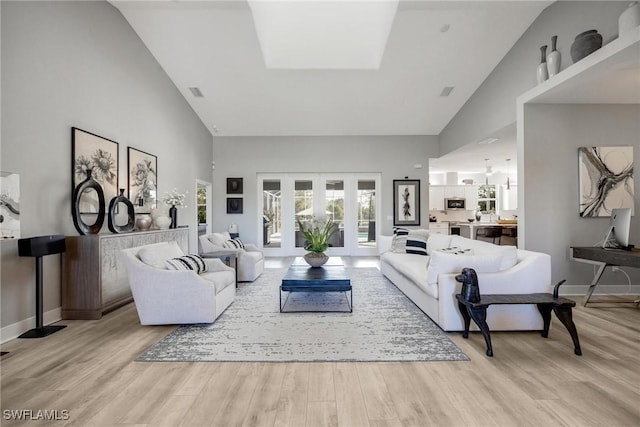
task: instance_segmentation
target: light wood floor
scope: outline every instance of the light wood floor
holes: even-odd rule
[[[631,304],[601,304],[586,308],[578,307],[574,312],[584,356],[574,356],[570,336],[554,317],[548,340],[533,332],[492,333],[495,357],[486,357],[483,339],[477,332],[464,341],[459,333],[447,334],[471,358],[471,362],[280,363],[174,363],[146,363],[133,361],[141,352],[171,331],[172,326],[140,327],[133,304],[128,305],[96,321],[62,321],[68,328],[44,339],[14,340],[2,345],[2,350],[11,352],[1,360],[2,410],[13,409],[68,410],[69,420],[52,423],[37,421],[26,423],[2,420],[2,425],[64,425],[89,426],[111,425],[224,426],[467,426],[526,426],[561,425],[640,426],[640,311]],[[350,265],[368,267],[377,263],[374,259],[350,260]],[[273,267],[291,260],[269,261]]]

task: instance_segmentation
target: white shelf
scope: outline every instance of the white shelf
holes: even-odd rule
[[[518,104],[535,103],[586,104],[640,104],[640,27],[624,34],[603,47],[518,97]],[[562,57],[563,62],[572,59]]]

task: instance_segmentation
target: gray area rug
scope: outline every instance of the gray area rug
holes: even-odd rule
[[[349,272],[353,288],[354,313],[279,313],[279,285],[287,269],[266,269],[259,279],[252,283],[239,284],[235,301],[212,325],[187,325],[179,327],[138,357],[136,361],[255,361],[278,362],[309,361],[465,361],[469,359],[434,323],[375,268],[351,268]],[[293,293],[287,303],[286,310],[348,309],[344,293]]]

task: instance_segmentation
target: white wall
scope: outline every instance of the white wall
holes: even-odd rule
[[[390,234],[393,221],[387,218],[393,216],[393,179],[421,179],[421,224],[425,227],[428,223],[428,158],[438,156],[438,139],[434,136],[337,136],[333,137],[214,137],[214,156],[215,164],[213,188],[214,196],[214,231],[226,230],[231,222],[238,224],[241,237],[246,241],[255,243],[257,232],[257,190],[256,177],[258,173],[291,172],[380,172],[382,176],[382,234]],[[226,177],[242,177],[244,181],[244,214],[226,215]],[[423,164],[423,169],[414,169],[415,164]]]
[[[516,122],[516,98],[536,85],[536,69],[540,61],[540,46],[548,44],[550,50],[552,35],[558,35],[558,48],[562,58],[561,70],[571,65],[570,48],[576,35],[586,30],[597,29],[603,37],[605,44],[616,38],[618,31],[618,16],[628,7],[629,1],[557,1],[544,10],[494,70],[440,134],[440,150],[443,155],[468,144],[477,142]]]
[[[525,108],[525,128],[524,135],[525,145],[524,186],[520,183],[519,190],[524,192],[526,198],[525,213],[525,243],[527,249],[549,253],[552,259],[552,277],[555,282],[566,278],[568,287],[573,285],[583,292],[593,277],[593,267],[569,261],[569,246],[593,246],[603,239],[608,227],[609,218],[579,218],[579,206],[578,147],[630,145],[634,147],[634,161],[636,165],[640,159],[640,105],[565,105],[527,104]],[[638,195],[638,185],[636,190],[635,213],[631,225],[630,243],[640,247],[640,223]],[[605,275],[601,281],[605,284],[618,284],[622,286],[618,291],[627,291],[627,281],[623,274]],[[627,269],[636,285],[640,282],[640,272],[636,269]]]
[[[1,1],[2,107],[2,134],[1,169],[21,174],[21,237],[55,234],[77,235],[71,219],[71,127],[75,126],[119,142],[119,187],[127,189],[127,145],[158,155],[158,183],[160,196],[173,188],[190,193],[189,208],[178,211],[179,225],[189,225],[192,229],[191,245],[195,249],[195,179],[211,180],[212,137],[121,14],[107,2],[11,2]],[[17,241],[2,241],[1,326],[16,324],[34,315],[34,259],[17,257]],[[60,255],[44,258],[45,313],[60,307]],[[109,233],[105,222],[103,232]]]

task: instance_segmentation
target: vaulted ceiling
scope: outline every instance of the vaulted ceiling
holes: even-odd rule
[[[533,1],[399,1],[379,69],[271,69],[266,67],[250,7],[246,1],[112,1],[128,21],[213,135],[229,136],[332,135],[438,135],[480,85],[549,2]],[[203,97],[196,97],[189,88],[198,88]],[[454,88],[448,96],[440,96],[446,87]],[[315,46],[319,54],[323,48]]]

